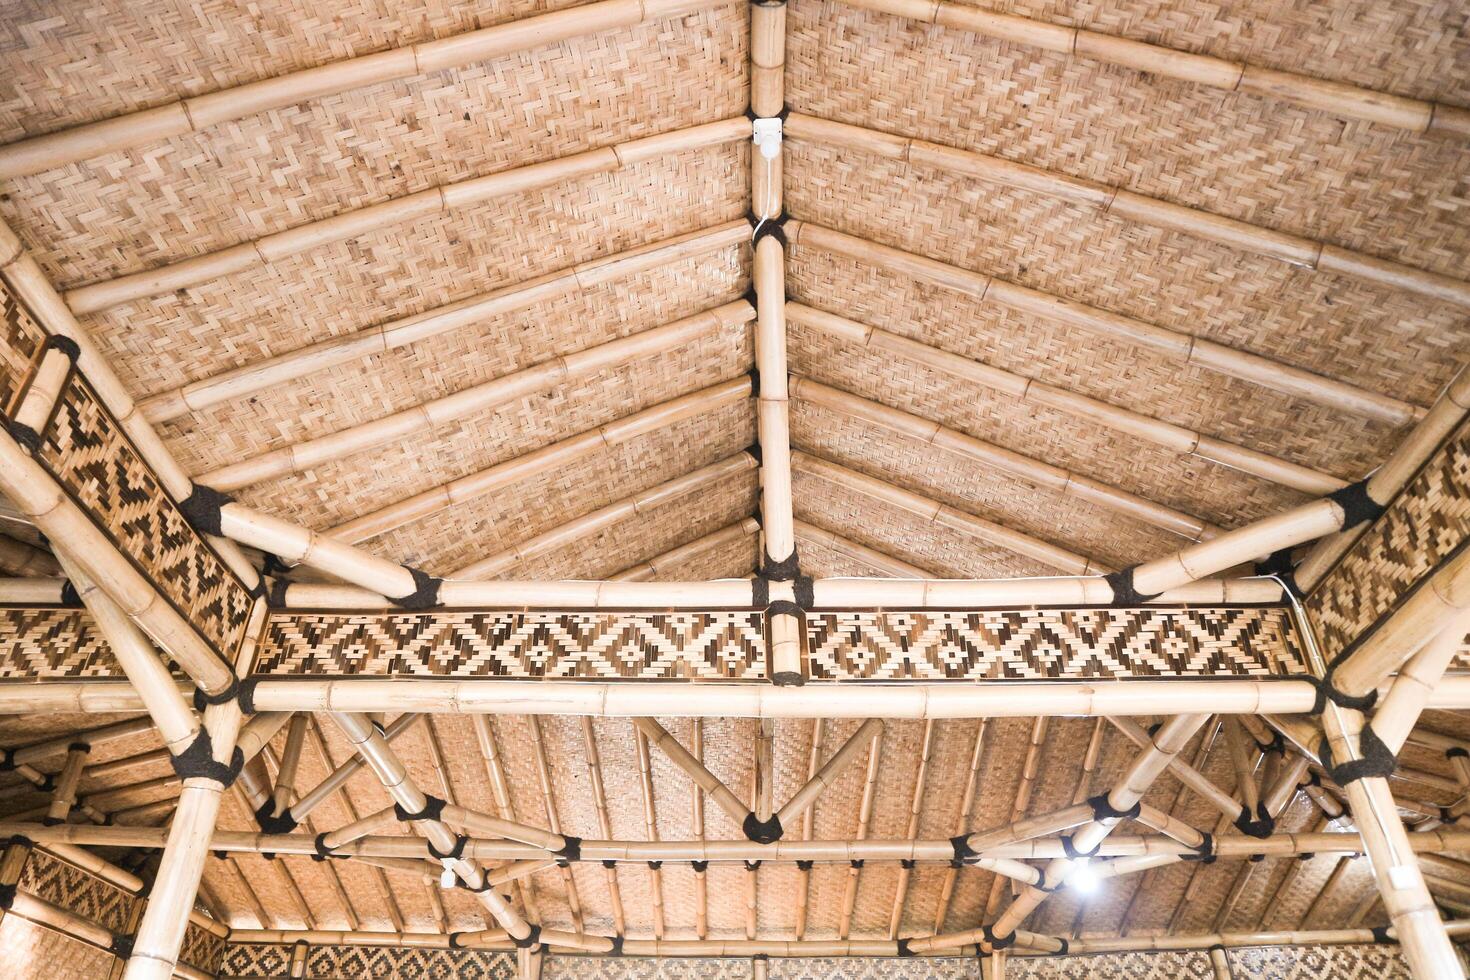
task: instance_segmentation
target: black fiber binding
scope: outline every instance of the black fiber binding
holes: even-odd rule
[[[92,747],[89,743],[82,741],[78,741],[68,744],[68,752],[77,751],[85,753],[89,753]]]
[[[814,861],[810,860],[798,860],[796,863],[797,868],[802,871],[812,871],[814,867]]]
[[[1256,854],[1251,854],[1248,858],[1249,863],[1260,863],[1266,861],[1266,855],[1262,853],[1258,853]]]
[[[221,523],[221,512],[223,506],[234,502],[232,497],[209,487],[193,483],[190,495],[177,503],[178,508],[191,526],[202,533],[218,536],[222,536]]]
[[[580,861],[582,838],[568,835],[564,835],[564,846],[552,853],[563,861]]]
[[[647,866],[650,870],[658,870],[662,868],[663,862],[660,860],[651,860],[646,862]]]
[[[1371,928],[1374,944],[1396,944],[1397,940],[1388,935],[1389,926],[1384,925]]]
[[[968,835],[962,834],[949,839],[953,850],[952,864],[957,867],[970,859],[978,857],[979,853],[968,844]]]
[[[43,354],[49,350],[57,350],[64,354],[74,365],[80,357],[80,348],[76,341],[68,337],[53,334],[49,336],[42,346],[41,350]]]
[[[1316,855],[1314,852],[1303,852],[1297,855],[1297,860],[1305,862],[1314,859]]]
[[[115,956],[121,959],[126,959],[131,956],[133,948],[133,938],[122,935],[115,935],[112,940],[109,946],[109,951]]]
[[[1096,845],[1090,852],[1081,852],[1076,849],[1071,835],[1060,835],[1060,839],[1062,843],[1065,856],[1071,859],[1090,858],[1096,856],[1100,850],[1101,844]]]
[[[744,863],[746,870],[752,872],[758,870],[761,865],[761,860],[745,860]]]
[[[1060,948],[1051,954],[1055,956],[1063,956],[1068,955],[1070,947],[1069,941],[1063,937],[1055,937],[1056,941],[1060,943]]]
[[[1299,586],[1295,578],[1295,567],[1291,555],[1291,548],[1287,547],[1272,553],[1265,560],[1255,563],[1254,568],[1255,575],[1276,577],[1291,595],[1299,599],[1304,598],[1304,593]]]
[[[285,608],[287,591],[291,583],[283,577],[272,577],[267,594],[267,605],[273,608]]]
[[[1137,566],[1129,567],[1103,576],[1112,589],[1113,595],[1111,605],[1116,607],[1141,605],[1158,597],[1162,593],[1146,594],[1136,591],[1134,584],[1134,573]]]
[[[1030,886],[1042,892],[1051,893],[1062,887],[1062,881],[1050,887],[1046,885],[1047,877],[1044,867],[1037,867],[1038,880]]]
[[[604,859],[601,863],[605,869],[616,869],[618,862],[611,859]]]
[[[429,794],[425,794],[425,803],[422,809],[415,813],[408,812],[398,803],[394,803],[394,812],[397,819],[401,822],[411,822],[429,820],[441,820],[443,808],[446,804],[444,800]]]
[[[1190,850],[1194,853],[1181,855],[1181,860],[1198,862],[1206,864],[1213,864],[1216,860],[1214,835],[1208,832],[1202,832],[1202,842]]]
[[[1446,750],[1444,754],[1447,759],[1457,758],[1470,758],[1470,750],[1457,746]]]
[[[82,605],[82,600],[73,583],[69,579],[62,582],[60,597],[60,605],[71,608],[80,608]]]
[[[0,772],[7,772],[14,771],[17,767],[14,761],[14,752],[9,749],[0,749]]]
[[[529,925],[530,932],[525,938],[519,939],[513,936],[510,937],[512,942],[519,948],[533,948],[538,945],[541,929],[539,925]]]
[[[207,706],[217,706],[236,700],[239,689],[239,681],[233,675],[229,684],[226,689],[218,694],[212,695],[207,694],[203,689],[196,688],[193,695],[193,704],[196,710],[202,713]]]
[[[804,610],[809,610],[815,605],[814,594],[814,582],[811,576],[798,574],[793,583],[794,598],[797,605]]]
[[[1396,756],[1369,725],[1362,728],[1359,738],[1359,745],[1362,757],[1338,764],[1333,761],[1330,744],[1325,737],[1319,745],[1318,756],[1329,777],[1341,787],[1345,787],[1351,783],[1364,778],[1390,776],[1396,769]]]
[[[691,862],[692,869],[697,873],[703,873],[707,871],[709,863],[709,860],[698,860]]]
[[[757,575],[752,580],[752,606],[759,608],[765,608],[770,604],[769,595],[769,581]]]
[[[292,567],[286,563],[277,555],[271,552],[266,552],[261,571],[262,576],[282,577],[291,574]]]
[[[39,792],[46,793],[52,792],[55,788],[55,774],[43,774],[41,782],[34,784],[34,789]]]
[[[619,934],[611,937],[612,946],[606,955],[615,956],[623,956],[624,935]]]
[[[767,553],[763,555],[761,575],[768,579],[778,581],[794,581],[800,573],[798,552],[794,547],[792,553],[784,559],[775,560]]]
[[[247,715],[253,714],[257,711],[252,700],[259,679],[254,677],[247,677],[239,682],[237,701],[242,712]]]
[[[983,925],[982,930],[985,942],[991,949],[997,951],[1006,949],[1013,945],[1016,939],[1014,931],[1002,937],[996,936],[990,925]]]
[[[784,231],[784,225],[790,216],[784,209],[779,216],[763,219],[752,211],[747,211],[746,218],[753,230],[751,243],[753,247],[757,246],[763,237],[774,236],[785,249],[788,244]]]
[[[1117,810],[1111,805],[1107,792],[1090,798],[1086,801],[1092,808],[1094,821],[1101,821],[1107,819],[1123,819],[1134,820],[1138,818],[1141,812],[1141,801],[1136,802],[1133,806],[1125,810]]]
[[[1226,951],[1226,947],[1222,944],[1216,943],[1207,948],[1206,952],[1212,952],[1218,950],[1222,952]]]
[[[313,846],[316,853],[312,860],[320,862],[328,860],[330,858],[343,857],[338,855],[331,849],[327,847],[325,840],[327,836],[327,832],[322,832],[317,834],[313,842]]]
[[[460,939],[461,933],[457,932],[451,932],[448,938],[449,948],[454,949],[462,948],[460,945]]]
[[[855,869],[863,869],[865,862],[863,859],[852,859],[850,862],[850,868]]]
[[[1263,743],[1257,740],[1255,744],[1260,752],[1265,755],[1273,753],[1280,755],[1285,755],[1286,747],[1286,743],[1284,738],[1280,731],[1273,731],[1272,741]]]
[[[213,757],[212,743],[208,730],[200,729],[196,737],[183,751],[172,756],[171,761],[174,770],[181,779],[200,778],[214,781],[227,789],[233,784],[244,764],[244,757],[241,749],[235,747],[230,764],[219,763]]]
[[[414,591],[406,595],[398,597],[390,597],[390,601],[400,608],[413,609],[425,609],[435,607],[439,602],[439,590],[443,580],[411,566],[403,566],[411,575],[416,587]]]
[[[0,909],[8,910],[12,907],[17,888],[16,884],[12,883],[10,884],[0,884]]]
[[[456,835],[454,845],[447,851],[442,852],[437,849],[431,840],[426,841],[427,851],[433,858],[441,861],[446,860],[458,860],[462,858],[468,838],[462,835]]]
[[[906,870],[914,870],[916,867],[916,861],[913,859],[901,859],[900,862],[902,868]]]
[[[774,814],[765,821],[760,821],[752,811],[746,817],[742,823],[742,830],[749,841],[761,844],[770,844],[780,840],[784,832],[778,815]]]
[[[1327,498],[1337,504],[1343,510],[1344,518],[1341,530],[1345,531],[1378,518],[1384,511],[1384,506],[1373,500],[1367,491],[1367,479],[1349,485],[1327,495]]]
[[[801,606],[795,602],[787,600],[776,600],[766,605],[765,612],[769,615],[785,614],[792,615],[799,615],[802,611]]]
[[[10,419],[3,419],[4,426],[13,439],[25,449],[27,453],[33,456],[39,452],[42,444],[42,439],[39,432],[27,425]]]
[[[1378,694],[1376,690],[1362,696],[1352,696],[1335,687],[1332,682],[1335,666],[1329,667],[1324,678],[1304,678],[1314,685],[1316,692],[1313,705],[1308,714],[1319,715],[1325,710],[1328,702],[1350,709],[1365,712],[1372,708],[1377,700]]]
[[[897,956],[901,958],[913,957],[918,954],[910,948],[910,941],[907,939],[898,939],[896,945]]]
[[[273,799],[267,799],[255,812],[256,821],[262,832],[266,834],[289,834],[298,826],[298,822],[291,815],[289,808],[279,816],[273,815],[274,803]]]
[[[1234,826],[1243,834],[1258,839],[1264,839],[1269,837],[1273,834],[1275,827],[1275,821],[1263,802],[1257,802],[1254,817],[1249,809],[1243,805],[1240,812],[1234,822]]]

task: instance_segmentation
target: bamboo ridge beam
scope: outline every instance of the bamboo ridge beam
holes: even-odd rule
[[[421,437],[449,424],[572,381],[670,351],[718,329],[747,323],[755,313],[748,302],[739,300],[667,324],[529,366],[512,373],[406,409],[321,436],[307,439],[198,475],[196,482],[220,491],[229,491],[283,476],[409,438]]]
[[[608,582],[646,582],[660,578],[662,570],[673,568],[721,546],[744,540],[760,532],[760,523],[753,518],[745,518],[740,521],[671,549],[648,560],[629,567],[609,576]]]
[[[469,65],[574,38],[674,17],[722,5],[725,0],[602,0],[459,34],[333,62],[114,117],[23,140],[0,147],[0,179],[15,177],[209,128],[228,121],[363,87]]]
[[[741,219],[590,260],[539,277],[249,363],[144,398],[137,404],[145,417],[154,422],[170,420],[376,353],[381,353],[482,322],[490,318],[620,278],[713,252],[748,240],[749,225]]]
[[[1164,77],[1279,100],[1347,119],[1360,120],[1378,125],[1455,138],[1470,137],[1470,110],[1453,105],[1405,97],[1338,82],[1165,47],[1092,31],[1010,14],[997,13],[950,0],[844,0],[852,6],[970,32],[999,40],[1030,46],[1076,58],[1099,61]]]
[[[1339,488],[1341,481],[1313,469],[1202,434],[1198,432],[957,355],[887,331],[795,303],[788,303],[788,319],[884,354],[894,354],[1018,400],[1043,405],[1125,433],[1182,455],[1193,455],[1306,493],[1319,494]]]
[[[987,543],[996,545],[1070,575],[1095,575],[1113,571],[1110,567],[1100,565],[1093,560],[1032,536],[953,508],[938,501],[901,488],[807,453],[792,452],[793,469],[889,504],[929,522],[948,528]]]
[[[67,290],[62,297],[77,316],[96,312],[135,300],[184,289],[216,278],[267,265],[302,252],[436,214],[445,214],[494,199],[594,174],[613,172],[668,154],[727,143],[750,136],[750,124],[743,116],[610,145],[558,158],[450,183],[301,225],[212,252],[143,271]]]
[[[789,389],[795,398],[887,429],[1002,471],[1059,494],[1074,496],[1161,529],[1195,541],[1216,535],[1218,529],[1202,520],[1137,495],[973,437],[912,414],[806,378],[793,378]]]
[[[1240,351],[1199,337],[1019,285],[803,221],[788,221],[785,232],[793,247],[814,246],[1010,309],[1073,326],[1115,341],[1143,346],[1175,360],[1344,411],[1397,425],[1413,422],[1425,412],[1416,405],[1245,351]]]
[[[634,517],[661,505],[706,489],[734,476],[748,472],[757,466],[755,459],[748,452],[741,452],[595,510],[452,572],[448,577],[455,579],[472,579],[493,577],[521,562],[543,555],[607,529],[619,521]]]
[[[885,576],[897,578],[920,579],[929,577],[929,573],[925,570],[898,559],[886,553],[860,544],[835,533],[801,520],[795,520],[793,526],[796,539],[828,548],[869,566],[877,569]],[[798,455],[793,453],[793,464]]]
[[[843,148],[975,178],[993,184],[1047,195],[1105,214],[1177,232],[1288,263],[1296,267],[1347,276],[1462,306],[1470,306],[1470,282],[1309,238],[1132,192],[1127,189],[1011,161],[995,156],[792,112],[786,120],[786,132],[794,139]]]

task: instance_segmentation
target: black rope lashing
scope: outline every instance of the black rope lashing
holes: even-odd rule
[[[1376,519],[1384,513],[1385,507],[1372,499],[1367,490],[1367,478],[1330,493],[1326,496],[1343,510],[1344,518],[1341,530],[1346,531]]]
[[[788,242],[784,232],[784,226],[789,217],[789,213],[783,209],[778,216],[763,219],[752,211],[747,211],[746,218],[753,231],[751,242],[752,247],[758,246],[761,240],[768,236],[774,236],[785,250],[788,246]]]
[[[218,694],[210,695],[200,688],[196,687],[192,697],[193,705],[197,711],[202,713],[207,707],[227,704],[237,699],[240,681],[232,674],[228,686]]]
[[[997,951],[1007,949],[1015,943],[1017,934],[1013,931],[1002,937],[996,936],[990,925],[982,925],[982,933],[986,944],[993,950]]]
[[[793,581],[793,589],[795,602],[802,610],[809,610],[815,605],[814,590],[814,579],[810,576],[798,574]]]
[[[270,579],[270,584],[267,594],[267,606],[277,609],[286,607],[287,597],[287,591],[291,583],[283,577],[274,577]]]
[[[791,554],[785,558],[778,560],[773,558],[767,553],[763,554],[760,576],[775,581],[794,581],[800,573],[798,550],[794,546]]]
[[[612,870],[616,869],[618,862],[612,859],[605,859],[601,861],[602,868]]]
[[[425,794],[425,803],[421,810],[412,814],[395,801],[393,809],[398,822],[413,822],[429,820],[440,821],[446,801],[430,794]]]
[[[784,832],[778,813],[763,821],[757,818],[754,812],[749,812],[742,822],[742,830],[748,840],[764,845],[774,843],[781,839]]]
[[[1032,883],[1031,887],[1043,892],[1050,894],[1060,889],[1065,884],[1062,880],[1049,887],[1047,885],[1047,875],[1044,867],[1039,867],[1036,869],[1038,877],[1037,881]]]
[[[851,869],[858,870],[862,869],[865,863],[864,859],[851,859],[849,863]]]
[[[810,860],[797,860],[796,865],[799,870],[808,872],[813,870],[814,866],[814,861]]]
[[[183,780],[194,778],[207,779],[218,783],[226,790],[235,782],[244,763],[243,751],[236,746],[230,764],[220,763],[214,759],[212,743],[208,730],[201,728],[192,742],[182,751],[171,756],[171,764],[176,774]]]
[[[80,608],[83,604],[80,595],[76,589],[74,584],[69,580],[64,580],[61,586],[59,604],[65,607],[72,608]]]
[[[293,570],[293,566],[289,565],[276,554],[272,552],[266,552],[261,571],[262,576],[279,577],[288,576]]]
[[[1291,548],[1287,547],[1272,553],[1265,560],[1255,563],[1253,570],[1256,575],[1273,577],[1279,580],[1287,591],[1293,596],[1301,600],[1306,595],[1297,582],[1295,576],[1295,565],[1292,560]]]
[[[442,861],[456,861],[463,858],[465,847],[469,839],[463,835],[455,835],[454,845],[447,851],[440,852],[431,840],[426,841],[427,850],[432,858]]]
[[[896,941],[896,955],[901,958],[913,957],[918,955],[915,951],[910,948],[910,939],[900,939]]]
[[[765,611],[768,616],[781,614],[794,615],[800,615],[802,611],[802,607],[796,602],[789,600],[775,600],[766,605]]]
[[[563,846],[552,853],[559,859],[559,863],[564,862],[580,861],[582,838],[569,835],[563,835],[564,842]]]
[[[759,860],[745,860],[744,865],[747,871],[753,872],[759,869],[762,862]]]
[[[318,862],[323,862],[332,858],[345,859],[346,856],[337,854],[333,849],[328,847],[326,843],[327,832],[321,832],[316,835],[313,841],[313,846],[316,853],[312,859]]]
[[[439,591],[444,579],[432,576],[420,569],[410,566],[402,566],[410,573],[416,587],[413,592],[397,597],[389,597],[391,602],[400,608],[411,609],[427,609],[439,605]]]
[[[663,860],[651,860],[646,862],[648,869],[656,871],[662,868],[663,864]]]
[[[606,955],[615,956],[622,956],[625,938],[622,934],[618,934],[611,937],[612,946]]]
[[[1384,925],[1374,927],[1370,930],[1375,944],[1397,944],[1398,940],[1388,935],[1389,926]]]
[[[1060,944],[1060,948],[1049,955],[1055,956],[1064,956],[1068,955],[1070,948],[1069,940],[1063,937],[1052,937]]]
[[[1313,684],[1316,693],[1313,704],[1307,714],[1320,716],[1329,702],[1348,709],[1365,712],[1372,708],[1377,701],[1378,693],[1374,690],[1362,696],[1353,696],[1335,687],[1332,682],[1335,665],[1328,668],[1324,677],[1320,678],[1307,677],[1301,678]]]
[[[191,526],[201,533],[222,537],[222,507],[234,502],[234,498],[226,494],[204,485],[192,484],[189,496],[177,502],[177,507]]]
[[[1264,839],[1269,837],[1274,833],[1275,825],[1275,820],[1263,802],[1258,801],[1256,805],[1254,815],[1249,808],[1243,805],[1234,822],[1234,826],[1243,834],[1258,839]]]
[[[298,825],[298,821],[292,817],[289,807],[279,815],[274,814],[275,803],[273,799],[267,799],[255,812],[256,821],[262,832],[266,834],[290,834]]]
[[[460,936],[463,934],[459,932],[451,932],[448,937],[449,948],[454,949],[464,948],[460,946]]]
[[[253,699],[256,687],[259,682],[259,678],[251,676],[240,680],[236,698],[242,712],[247,715],[254,714],[256,710]]]
[[[9,884],[0,884],[0,909],[9,910],[13,904],[17,889],[17,885],[14,882]]]
[[[1446,759],[1461,758],[1470,758],[1470,751],[1463,747],[1456,746],[1445,750],[1444,754]]]
[[[770,603],[770,582],[758,575],[752,578],[752,606],[759,608],[767,608]]]
[[[1077,850],[1074,845],[1072,835],[1060,835],[1060,839],[1066,857],[1070,859],[1088,858],[1095,857],[1099,852],[1102,843],[1097,844],[1089,852],[1082,852]]]
[[[71,338],[56,333],[48,336],[41,348],[41,353],[51,350],[56,350],[63,354],[73,365],[78,361],[81,351],[77,342]]]
[[[1286,749],[1286,742],[1281,732],[1273,730],[1273,738],[1268,742],[1255,741],[1258,750],[1264,755],[1272,754],[1285,755]]]
[[[0,749],[0,772],[10,772],[16,770],[17,765],[14,761],[14,751],[9,749]]]
[[[29,455],[34,456],[38,454],[42,445],[42,436],[35,428],[8,418],[2,420],[6,430],[10,435]]]
[[[1134,585],[1134,574],[1137,566],[1130,566],[1102,577],[1109,583],[1113,593],[1112,606],[1134,606],[1146,603],[1158,597],[1161,593],[1147,594],[1138,592]]]
[[[511,941],[519,948],[533,948],[539,944],[539,938],[541,934],[541,929],[539,925],[531,924],[529,927],[529,932],[527,936],[523,938],[517,938],[512,935],[510,937]]]
[[[120,959],[126,959],[130,957],[132,953],[134,943],[132,938],[124,935],[115,935],[109,945],[109,952]]]
[[[1340,786],[1345,787],[1351,783],[1364,778],[1387,777],[1397,769],[1396,756],[1368,724],[1362,728],[1359,736],[1360,758],[1348,760],[1340,764],[1333,762],[1330,743],[1325,737],[1319,745],[1318,756],[1329,777]]]
[[[913,859],[901,859],[900,862],[901,867],[906,870],[914,870],[916,867],[916,861]]]
[[[1089,798],[1086,802],[1092,807],[1094,822],[1109,819],[1123,820],[1121,819],[1135,820],[1140,816],[1142,803],[1140,799],[1131,807],[1124,810],[1119,810],[1113,807],[1106,792]]]
[[[1215,850],[1215,840],[1213,834],[1208,832],[1202,832],[1202,839],[1200,844],[1196,845],[1190,849],[1192,853],[1181,855],[1181,860],[1198,862],[1204,864],[1213,864],[1218,859]]]
[[[1248,858],[1249,863],[1260,863],[1266,861],[1266,855],[1262,853],[1255,853],[1257,854],[1251,854]]]
[[[1216,943],[1206,948],[1206,952],[1212,952],[1217,951],[1226,952],[1226,947],[1222,944]]]
[[[692,871],[693,870],[697,873],[703,873],[708,870],[709,862],[708,860],[699,860],[691,862]]]
[[[1314,859],[1316,856],[1315,852],[1303,852],[1297,855],[1297,860],[1304,862]]]

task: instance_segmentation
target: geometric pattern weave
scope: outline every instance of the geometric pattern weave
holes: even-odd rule
[[[763,615],[753,612],[645,613],[525,613],[450,611],[420,614],[272,614],[255,668],[262,675],[328,675],[556,678],[640,678],[761,679],[764,669]]]
[[[942,680],[1164,677],[1219,675],[1276,676],[1308,672],[1291,618],[1284,608],[1205,608],[1201,609],[1096,609],[959,612],[824,612],[807,614],[811,670],[813,679]]]
[[[1417,581],[1421,580],[1470,535],[1470,421],[1465,422],[1427,462],[1387,509],[1315,588],[1303,605],[1319,639],[1324,659],[1330,664],[1347,646],[1395,608]]]
[[[308,950],[305,976],[310,980],[477,980],[514,980],[519,976],[514,955],[504,952],[393,947],[314,946]],[[278,978],[287,976],[292,950],[289,944],[228,943],[219,962],[218,977],[226,978]]]
[[[216,974],[227,946],[226,940],[205,929],[191,923],[187,926],[179,957],[180,961],[211,975]]]
[[[38,850],[32,850],[24,866],[18,885],[19,890],[70,911],[114,933],[128,933],[131,928],[132,916],[139,902],[138,898],[102,879]]]
[[[1273,980],[1410,980],[1411,974],[1407,963],[1398,947],[1390,945],[1341,945],[1310,947],[1254,947],[1228,950],[1228,954],[1234,975],[1238,978],[1269,978]]]
[[[33,680],[120,678],[124,675],[110,648],[86,610],[56,607],[30,608],[0,607],[0,679]]]
[[[27,307],[4,285],[0,283],[0,410],[8,415],[15,407],[13,403],[25,379],[29,377],[47,335],[31,315]]]

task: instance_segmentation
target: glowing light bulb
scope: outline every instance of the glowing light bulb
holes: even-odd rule
[[[1082,894],[1090,894],[1096,891],[1100,884],[1100,879],[1096,872],[1091,866],[1089,858],[1077,858],[1074,863],[1072,870],[1067,879],[1068,885],[1076,891]]]

